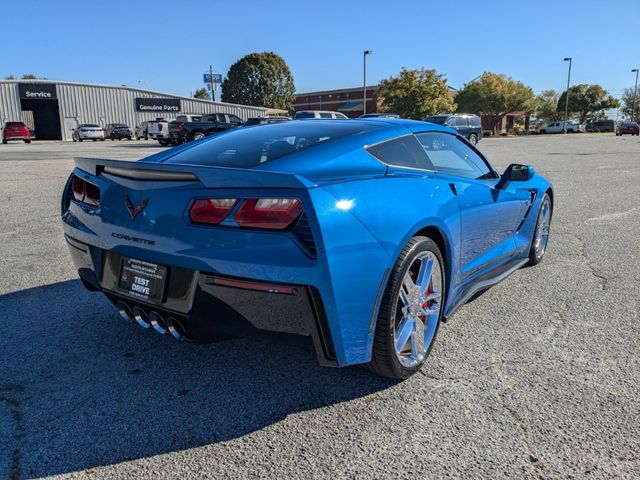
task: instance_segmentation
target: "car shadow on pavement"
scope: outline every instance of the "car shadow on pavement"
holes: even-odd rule
[[[282,421],[289,415],[361,397],[391,386],[393,382],[372,375],[361,368],[332,369],[319,367],[313,351],[299,347],[255,340],[235,339],[204,345],[181,343],[118,318],[113,306],[100,294],[86,292],[79,281],[74,280],[30,289],[0,296],[0,408],[0,463],[0,476],[6,467],[16,478],[45,476],[82,470],[234,439]]]

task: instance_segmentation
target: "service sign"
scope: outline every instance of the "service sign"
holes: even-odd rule
[[[19,83],[18,85],[19,95],[21,99],[57,99],[57,94],[56,85],[47,83],[46,84],[30,83]]]
[[[135,98],[135,107],[136,111],[145,112],[181,112],[181,103],[180,99],[170,98]]]

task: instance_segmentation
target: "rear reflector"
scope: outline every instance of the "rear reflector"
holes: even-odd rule
[[[211,224],[216,225],[223,221],[233,208],[238,200],[234,199],[218,199],[213,198],[209,199],[197,199],[193,204],[189,211],[189,217],[193,223],[206,224]]]
[[[285,198],[263,198],[261,199],[249,199],[245,201],[235,214],[235,219],[239,225],[245,227],[275,229],[283,229],[287,227],[302,213],[303,209],[302,204],[299,199]]]
[[[243,289],[264,292],[283,294],[293,295],[297,294],[297,288],[292,286],[287,286],[252,282],[216,277],[207,277],[206,283],[223,286]]]

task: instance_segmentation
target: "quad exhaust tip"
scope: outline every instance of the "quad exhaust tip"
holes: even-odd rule
[[[118,312],[119,316],[126,321],[131,321],[133,317],[132,312],[128,305],[121,301],[118,301],[116,305]]]
[[[188,338],[187,330],[183,321],[174,317],[170,317],[166,319],[158,312],[152,311],[147,314],[143,309],[138,306],[132,308],[123,301],[118,301],[116,305],[119,317],[127,321],[134,321],[143,328],[147,329],[151,327],[160,334],[170,333],[175,339],[180,341]]]

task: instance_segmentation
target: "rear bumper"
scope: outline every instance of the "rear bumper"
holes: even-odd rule
[[[324,366],[337,366],[336,355],[320,293],[314,287],[306,285],[277,285],[245,279],[233,278],[210,273],[169,266],[169,278],[160,301],[144,300],[132,296],[118,286],[122,256],[88,245],[65,235],[74,264],[85,287],[90,290],[103,292],[114,303],[123,302],[130,308],[137,307],[148,313],[154,311],[164,316],[178,318],[186,327],[189,337],[195,341],[205,341],[219,334],[249,337],[277,337],[293,343],[311,342],[315,349],[319,363]]]
[[[17,134],[13,135],[11,134],[3,137],[3,140],[9,141],[12,140],[27,140],[31,139],[31,138],[30,134],[23,135],[21,134]]]

